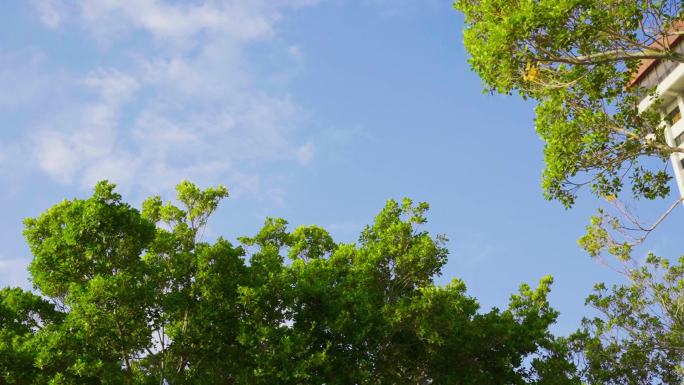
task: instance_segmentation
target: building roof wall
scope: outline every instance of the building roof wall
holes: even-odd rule
[[[658,59],[642,59],[636,73],[633,76],[627,87],[631,87],[641,82],[656,66],[661,61]],[[682,42],[684,35],[678,34],[671,34],[660,38],[651,44],[650,47],[659,49],[674,48]],[[680,31],[684,30],[684,21],[679,21],[674,23],[672,29],[674,31]]]

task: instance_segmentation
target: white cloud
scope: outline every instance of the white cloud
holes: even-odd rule
[[[363,0],[363,3],[372,6],[377,7],[384,16],[393,16],[409,14],[418,11],[424,10],[444,12],[453,11],[452,2],[447,2],[440,0],[422,0],[418,1],[414,0]]]
[[[238,0],[174,1],[152,0],[83,0],[79,2],[68,2],[64,0],[34,0],[34,5],[43,24],[51,28],[55,28],[68,17],[78,20],[83,26],[99,37],[109,39],[126,35],[132,31],[138,30],[146,32],[158,39],[167,40],[185,40],[202,33],[215,33],[235,39],[245,41],[267,37],[274,35],[274,25],[281,17],[281,10],[317,4],[317,0],[252,0],[246,1]]]
[[[209,108],[210,112],[191,112],[179,111],[166,105],[149,107],[139,116],[128,133],[130,139],[138,150],[137,155],[143,165],[139,171],[147,177],[141,179],[169,187],[184,178],[207,181],[223,176],[236,185],[238,191],[244,190],[255,192],[260,185],[258,176],[247,177],[246,170],[259,163],[273,161],[295,161],[310,160],[310,155],[298,153],[298,148],[288,136],[292,131],[292,122],[297,120],[297,108],[288,102],[261,94],[244,94],[239,99],[215,108]]]
[[[25,289],[30,289],[31,285],[28,279],[28,274],[27,267],[30,260],[23,258],[0,258],[0,288],[8,286],[13,287],[21,287]]]
[[[305,165],[310,163],[314,156],[314,145],[312,141],[309,141],[295,150],[295,157],[300,164]]]
[[[160,91],[158,95],[164,102],[171,103],[180,99],[215,103],[219,101],[225,103],[237,98],[244,92],[249,92],[254,90],[252,79],[253,75],[242,45],[222,36],[204,40],[200,48],[191,53],[184,53],[163,54],[153,57],[140,57],[138,62],[140,67],[141,78],[148,87],[157,87]]]
[[[122,154],[116,152],[120,134],[119,125],[120,108],[130,100],[138,85],[134,78],[118,71],[98,70],[86,75],[81,84],[96,92],[99,100],[95,103],[75,105],[63,115],[43,123],[46,128],[40,129],[33,137],[36,158],[41,169],[63,183],[70,183],[77,174],[84,175],[88,182],[93,182],[86,176],[93,174],[92,168],[109,171],[102,176],[122,177],[123,173],[113,168],[114,163],[127,166],[118,158],[115,162],[111,157],[122,158]],[[133,171],[127,167],[128,172]]]
[[[251,41],[272,37],[284,10],[316,3],[307,0],[255,1],[190,1],[178,2],[154,0],[119,1],[115,0],[88,0],[76,2],[53,0],[48,5],[60,11],[62,26],[83,28],[96,38],[121,39],[137,34],[123,56],[107,45],[98,48],[109,55],[115,55],[117,64],[107,64],[83,74],[74,74],[62,109],[54,115],[41,119],[29,130],[35,160],[40,169],[58,181],[89,188],[97,180],[107,178],[127,188],[142,189],[144,193],[167,189],[186,178],[203,183],[228,183],[233,192],[279,196],[279,189],[265,184],[263,180],[276,179],[259,166],[269,162],[289,162],[306,166],[315,155],[315,144],[297,128],[306,117],[289,96],[265,91],[259,80],[274,75],[254,68],[248,52]],[[281,43],[273,39],[274,49],[293,60],[302,53],[295,45],[277,46]],[[36,1],[40,13],[47,2]],[[46,26],[57,24],[44,19]],[[75,23],[64,23],[67,18]]]
[[[41,66],[46,59],[43,53],[35,49],[27,48],[14,51],[8,51],[0,52],[0,88],[6,92],[0,92],[0,109],[15,109],[23,107],[30,103],[45,98],[48,88],[59,86],[63,81],[61,74],[55,73],[50,76],[40,72]],[[11,89],[11,93],[6,91]]]
[[[33,0],[33,5],[38,12],[38,15],[42,23],[48,27],[53,29],[59,27],[66,15],[65,14],[66,10],[65,6],[61,0]]]
[[[218,105],[208,103],[176,105],[176,101],[190,99],[172,93],[155,98],[151,101],[139,100],[136,92],[148,86],[152,89],[170,86],[166,81],[159,85],[141,84],[129,74],[108,70],[98,70],[87,75],[81,84],[95,91],[97,96],[94,101],[73,106],[60,116],[44,123],[47,128],[39,130],[33,137],[35,156],[41,169],[62,183],[76,183],[84,188],[89,188],[98,180],[109,179],[127,188],[140,188],[146,192],[172,188],[179,180],[214,181],[225,178],[235,185],[237,193],[248,191],[255,194],[261,185],[259,176],[247,177],[246,170],[261,162],[292,161],[301,164],[308,164],[314,156],[314,144],[309,140],[300,146],[289,137],[299,119],[299,108],[288,99],[276,98],[264,93],[252,90],[227,90],[228,100]],[[128,118],[125,125],[122,121],[122,109],[131,105],[138,105],[140,110]],[[191,97],[200,90],[194,89],[184,91]]]
[[[81,17],[93,27],[100,27],[107,24],[123,21],[128,23],[130,27],[144,30],[159,38],[187,38],[204,31],[225,33],[237,38],[246,40],[265,36],[271,33],[273,19],[277,16],[257,12],[241,2],[226,1],[222,2],[204,2],[199,4],[189,2],[169,3],[153,0],[119,1],[87,0],[82,3]]]
[[[116,70],[109,70],[99,69],[92,73],[88,74],[84,80],[84,84],[98,92],[102,99],[111,104],[118,104],[127,101],[139,87],[138,81],[131,76]]]
[[[302,48],[298,45],[292,45],[287,48],[287,51],[291,58],[296,62],[300,63],[304,58],[303,51],[302,53]]]
[[[36,135],[34,139],[37,160],[41,168],[50,175],[56,179],[64,183],[71,182],[79,166],[80,161],[79,156],[74,150],[71,145],[70,140],[67,136],[59,132],[53,131],[43,131]]]

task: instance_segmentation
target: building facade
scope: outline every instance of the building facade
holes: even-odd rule
[[[649,89],[656,86],[656,93],[654,97],[648,96],[643,98],[639,104],[639,112],[644,111],[653,105],[657,98],[661,102],[660,107],[663,119],[665,141],[669,146],[684,148],[684,122],[681,118],[684,110],[684,63],[651,59],[645,59],[641,64],[637,72],[628,86]],[[675,178],[681,197],[684,198],[684,153],[672,153],[671,160]],[[667,36],[670,48],[684,54],[684,39],[682,35]]]

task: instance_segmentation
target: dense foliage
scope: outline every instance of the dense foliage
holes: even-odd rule
[[[684,257],[673,263],[651,254],[643,266],[635,266],[626,273],[629,280],[627,284],[614,285],[611,289],[602,284],[597,284],[595,292],[587,298],[587,303],[598,311],[598,316],[584,320],[582,329],[569,338],[570,346],[580,354],[585,365],[580,369],[589,384],[622,385],[681,384],[684,379],[684,356]]]
[[[651,199],[667,196],[669,176],[664,169],[667,155],[683,150],[666,145],[660,123],[660,114],[654,108],[639,114],[636,102],[649,91],[627,85],[643,58],[684,62],[684,56],[669,43],[680,32],[682,12],[681,0],[637,0],[631,1],[599,0],[458,0],[454,4],[465,16],[464,44],[470,55],[470,64],[484,81],[487,90],[502,93],[519,92],[523,97],[537,100],[535,128],[545,142],[546,169],[543,174],[543,186],[546,196],[569,206],[574,203],[578,188],[588,184],[599,197],[619,196],[625,184],[630,185],[634,196]],[[659,160],[655,164],[644,162],[645,158]]]
[[[684,55],[672,43],[684,33],[682,0],[457,0],[454,6],[465,15],[464,45],[470,54],[470,64],[483,80],[487,91],[507,94],[515,92],[536,102],[536,130],[544,141],[545,169],[541,180],[546,198],[558,200],[567,207],[573,206],[580,187],[589,186],[594,195],[611,203],[617,215],[601,208],[593,218],[579,244],[593,257],[602,258],[602,254],[611,254],[627,282],[609,287],[599,283],[586,303],[598,311],[598,316],[584,320],[582,328],[568,339],[565,347],[577,354],[579,375],[588,384],[681,384],[684,378],[684,259],[674,262],[649,254],[646,259],[633,256],[634,250],[680,202],[676,202],[652,225],[645,225],[618,200],[629,186],[633,198],[655,199],[668,197],[670,176],[666,169],[668,156],[684,149],[669,146],[664,139],[663,118],[660,96],[655,91],[630,83],[643,59],[655,59],[663,62],[684,63]],[[644,98],[653,98],[652,107],[639,112],[638,103]]]
[[[477,300],[468,296],[461,280],[439,287],[432,282],[446,262],[445,238],[421,231],[428,205],[390,201],[354,244],[337,244],[323,228],[308,225],[288,232],[285,220],[269,218],[256,236],[242,238],[237,246],[221,238],[209,243],[200,237],[208,218],[228,191],[223,187],[201,190],[187,181],[177,187],[179,206],[154,197],[145,201],[141,212],[124,203],[111,184],[101,182],[89,199],[64,201],[34,219],[27,219],[25,234],[34,256],[29,269],[38,295],[9,287],[0,291],[0,383],[12,384],[493,384],[569,383],[574,369],[555,348],[557,343],[547,330],[558,314],[546,302],[551,278],[544,278],[536,289],[523,285],[506,310],[479,311]]]

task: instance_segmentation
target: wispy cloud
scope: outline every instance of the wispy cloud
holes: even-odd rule
[[[38,130],[33,136],[35,155],[42,170],[63,183],[70,183],[75,177],[90,174],[93,167],[101,166],[102,162],[112,165],[111,158],[123,159],[117,147],[120,141],[120,132],[119,123],[121,107],[129,101],[139,86],[134,78],[118,71],[104,71],[100,70],[87,75],[82,81],[84,87],[94,90],[100,99],[94,103],[74,105],[57,118],[50,117],[50,121],[43,122],[46,127]],[[131,171],[129,166],[120,162],[121,170]]]
[[[65,16],[66,8],[61,0],[33,0],[33,5],[37,11],[40,21],[45,25],[51,28],[58,28],[61,24]]]
[[[13,287],[21,287],[25,289],[30,289],[30,284],[28,280],[28,273],[27,268],[29,260],[22,258],[6,258],[0,257],[0,288],[8,286]]]
[[[61,73],[55,72],[49,75],[41,72],[41,67],[47,59],[41,51],[34,48],[26,48],[13,51],[8,51],[0,52],[0,88],[6,92],[0,92],[0,110],[11,110],[24,107],[29,103],[39,102],[44,99],[46,89],[54,86],[63,81]]]
[[[201,33],[218,33],[239,40],[249,40],[274,35],[274,24],[282,17],[281,10],[315,4],[318,1],[306,0],[252,0],[248,1],[226,0],[190,1],[176,2],[156,0],[84,0],[77,3],[63,0],[35,0],[34,4],[40,19],[47,27],[56,28],[69,19],[79,24],[102,37],[112,38],[118,36],[124,36],[134,30],[141,30],[149,33],[159,39],[183,40],[192,38]]]
[[[300,165],[307,165],[316,154],[315,141],[299,128],[306,120],[306,114],[288,94],[273,92],[261,85],[259,79],[277,76],[254,68],[249,53],[251,43],[265,41],[284,58],[282,67],[297,66],[303,54],[299,47],[270,39],[277,34],[277,25],[288,9],[315,4],[308,0],[175,2],[154,0],[123,1],[109,0],[87,0],[80,2],[53,0],[34,0],[37,17],[47,28],[59,28],[69,34],[85,30],[96,38],[90,42],[116,61],[102,62],[82,73],[69,67],[70,75],[64,88],[69,90],[55,114],[38,119],[28,128],[34,163],[43,171],[59,182],[89,187],[98,179],[108,178],[128,188],[139,188],[147,192],[169,188],[185,177],[205,183],[219,181],[232,184],[233,190],[251,193],[273,191],[274,187],[264,186],[262,173],[255,175],[257,165],[270,162],[289,162]],[[34,70],[46,78],[56,74],[42,67]],[[125,47],[125,54],[113,50],[115,41],[118,47]]]

